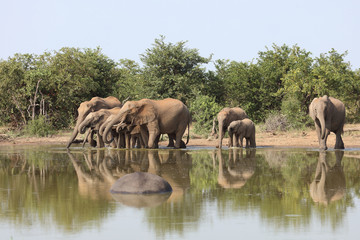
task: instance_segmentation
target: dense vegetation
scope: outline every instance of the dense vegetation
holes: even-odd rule
[[[274,45],[259,52],[257,58],[248,62],[240,62],[228,60],[212,60],[212,56],[202,57],[197,49],[186,48],[186,42],[182,41],[175,44],[166,42],[162,35],[140,56],[141,64],[129,59],[122,59],[117,62],[104,55],[100,48],[93,49],[63,48],[57,51],[46,52],[41,55],[27,54],[18,54],[0,61],[0,123],[22,128],[39,119],[57,129],[71,126],[76,117],[76,110],[80,103],[96,96],[105,97],[111,95],[122,101],[126,99],[136,100],[144,98],[162,99],[168,97],[182,100],[191,109],[196,131],[205,133],[210,131],[213,117],[224,106],[241,106],[255,122],[262,122],[271,114],[282,114],[293,127],[301,127],[309,123],[308,106],[314,97],[326,94],[341,99],[347,107],[347,122],[356,122],[360,121],[360,70],[354,71],[349,63],[344,60],[347,53],[339,53],[334,49],[317,57],[296,45],[291,47],[286,45],[280,46]],[[206,64],[215,64],[214,70],[206,70]]]

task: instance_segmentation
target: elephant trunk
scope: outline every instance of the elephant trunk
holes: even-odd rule
[[[78,129],[79,128],[75,127],[73,132],[67,144],[67,148],[69,148],[70,147],[72,143],[75,139],[78,133]]]
[[[78,136],[76,135],[80,132],[78,130],[79,126],[84,119],[85,117],[88,113],[88,111],[87,111],[84,113],[79,114],[77,121],[72,134],[68,142],[67,147],[68,148],[70,147],[72,143],[75,139]]]
[[[112,129],[113,125],[117,124],[118,120],[119,122],[118,118],[116,118],[114,119],[107,124],[106,123],[105,129],[104,129],[102,134],[101,134],[103,138],[103,141],[108,144],[112,142],[113,140],[113,136],[110,137],[112,138],[108,138],[108,135],[109,133]],[[121,121],[120,125],[122,123]]]
[[[78,130],[81,134],[84,134],[87,128],[88,128],[91,121],[90,119],[86,119],[79,125]]]
[[[323,114],[321,114],[318,118],[320,123],[321,129],[321,139],[324,139],[325,137],[326,128],[325,123],[325,118]]]
[[[82,148],[84,148],[86,142],[92,130],[90,128],[86,136],[83,141]]]
[[[219,147],[221,150],[222,146],[222,141],[225,133],[224,132],[224,125],[223,121],[219,120],[218,122],[219,126]]]
[[[107,122],[104,122],[104,123],[100,125],[100,127],[98,131],[98,134],[101,136],[103,136],[104,131],[107,125],[108,125]]]

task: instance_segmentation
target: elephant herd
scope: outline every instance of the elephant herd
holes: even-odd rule
[[[159,139],[161,134],[167,134],[169,137],[169,145],[176,148],[185,147],[189,140],[189,134],[190,114],[188,108],[179,100],[169,98],[161,100],[142,99],[138,101],[127,101],[123,106],[117,98],[111,96],[106,98],[95,97],[88,101],[81,103],[78,109],[78,118],[72,134],[66,147],[69,148],[79,133],[84,134],[88,128],[87,138],[83,139],[85,144],[86,139],[92,147],[104,147],[105,143],[117,148],[128,148],[132,147],[157,148]],[[182,140],[184,133],[188,126],[188,136],[186,145]],[[97,137],[96,141],[93,139],[95,133]]]
[[[117,148],[130,148],[134,147],[149,148],[158,148],[158,144],[161,134],[167,134],[169,138],[169,143],[168,147],[185,148],[189,141],[190,113],[186,105],[178,100],[170,98],[159,100],[143,99],[136,101],[127,101],[124,105],[116,98],[111,96],[106,98],[94,97],[89,101],[82,102],[78,109],[78,118],[72,134],[67,145],[67,149],[73,143],[79,133],[84,134],[88,128],[87,134],[84,140],[83,145],[87,140],[92,147],[104,147],[105,143]],[[309,115],[314,120],[319,143],[319,148],[324,150],[328,149],[326,143],[328,135],[332,132],[336,134],[336,138],[335,149],[344,149],[344,144],[341,137],[345,120],[345,106],[339,99],[326,96],[313,99],[309,107]],[[255,131],[255,124],[249,118],[245,111],[238,107],[231,108],[227,107],[221,110],[217,115],[218,127],[218,148],[222,148],[222,141],[227,130],[230,137],[228,147],[243,147],[243,139],[246,138],[246,147],[256,148]],[[187,127],[188,129],[187,142],[181,141]],[[213,134],[215,131],[215,123],[213,126]],[[96,134],[96,142],[94,139],[94,134]]]

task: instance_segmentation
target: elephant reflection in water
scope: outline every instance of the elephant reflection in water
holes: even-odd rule
[[[116,179],[111,173],[108,169],[105,156],[104,157],[105,152],[101,150],[96,150],[96,161],[93,160],[93,152],[89,150],[88,152],[88,156],[84,156],[85,160],[88,170],[86,170],[79,160],[69,151],[67,152],[70,159],[74,167],[78,180],[78,184],[79,194],[85,197],[90,197],[93,199],[97,199],[104,198],[110,201],[111,196],[108,190]]]
[[[68,151],[69,157],[74,166],[78,179],[79,191],[81,195],[90,196],[93,198],[106,197],[107,200],[112,198],[109,191],[112,184],[119,178],[129,173],[138,172],[147,172],[159,175],[169,182],[173,189],[173,191],[168,201],[176,201],[182,197],[184,193],[190,186],[190,170],[192,163],[191,157],[186,151],[180,150],[139,150],[97,149],[96,151],[89,149],[88,154],[83,156],[88,170],[77,160],[73,154]],[[94,159],[94,151],[96,154],[96,159]]]
[[[243,187],[248,180],[254,175],[255,171],[256,163],[255,159],[256,149],[247,149],[245,158],[243,155],[243,149],[229,149],[229,159],[227,165],[223,158],[220,148],[217,153],[219,160],[219,168],[218,183],[221,187],[226,188],[239,188]],[[214,151],[213,160],[216,154]]]
[[[310,185],[310,194],[314,202],[318,202],[326,205],[331,202],[339,200],[343,198],[345,194],[345,190],[346,186],[345,177],[341,163],[345,151],[335,151],[336,158],[336,162],[334,166],[330,166],[327,158],[326,157],[327,151],[320,151],[314,181]]]

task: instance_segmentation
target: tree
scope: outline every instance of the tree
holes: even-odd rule
[[[144,90],[144,86],[141,68],[135,61],[127,59],[121,59],[117,65],[117,68],[114,69],[114,73],[116,76],[117,81],[113,86],[112,95],[116,97],[121,101],[127,100],[137,100],[143,98],[145,98],[146,94]]]
[[[344,102],[348,112],[347,117],[348,120],[353,121],[359,120],[360,102],[359,97],[356,97],[360,95],[360,80],[359,75],[351,69],[350,63],[343,61],[347,54],[347,52],[341,54],[333,49],[325,54],[321,54],[320,57],[316,58],[313,71],[314,78],[319,82],[321,82],[324,86],[323,91],[316,92],[321,96],[325,94],[338,98]]]
[[[166,38],[162,35],[160,39],[155,39],[155,42],[152,48],[147,49],[145,53],[141,55],[141,60],[144,65],[143,69],[144,81],[144,86],[147,90],[147,97],[152,98],[166,98],[168,97],[178,99],[188,104],[194,98],[196,90],[200,88],[205,82],[205,69],[200,67],[203,64],[207,64],[211,60],[211,56],[208,58],[201,57],[197,49],[190,49],[185,47],[186,42],[181,41],[175,44],[163,42]]]
[[[114,71],[116,63],[101,53],[101,48],[91,49],[67,48],[63,48],[58,51],[55,51],[49,62],[49,66],[51,74],[51,78],[46,90],[47,95],[51,96],[51,109],[53,118],[56,126],[61,127],[67,126],[73,121],[80,103],[89,100],[94,96],[107,97],[111,93],[117,80],[117,76]]]

